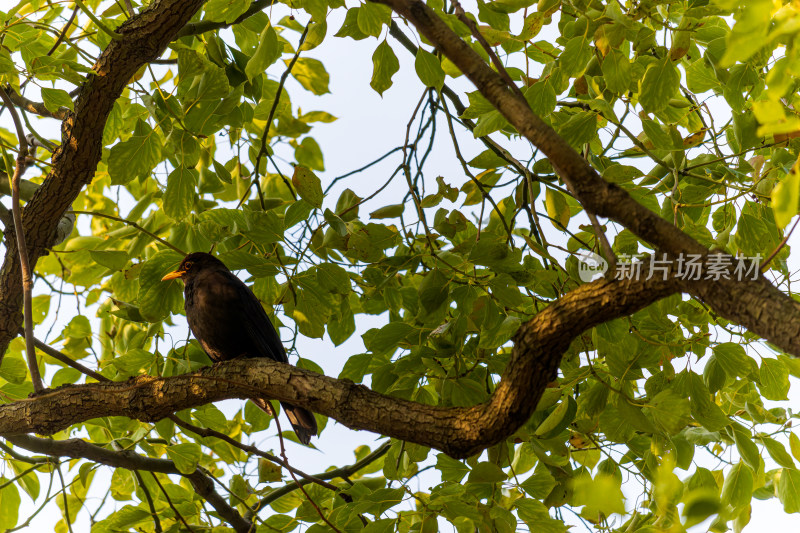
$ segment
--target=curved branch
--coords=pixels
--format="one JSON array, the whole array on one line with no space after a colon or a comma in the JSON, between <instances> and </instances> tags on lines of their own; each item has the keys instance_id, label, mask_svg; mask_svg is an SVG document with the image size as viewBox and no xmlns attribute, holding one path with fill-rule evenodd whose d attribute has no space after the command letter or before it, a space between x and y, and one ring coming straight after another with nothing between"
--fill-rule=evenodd
<instances>
[{"instance_id":1,"label":"curved branch","mask_svg":"<svg viewBox=\"0 0 800 533\"><path fill-rule=\"evenodd\" d=\"M597 324L638 311L656 300L679 291L675 279L665 281L655 277L650 280L600 280L579 287L543 310L518 331L511 359L495 392L487 402L471 407L439 407L421 404L381 394L347 380L339 380L264 358L228 361L190 374L165 378L143 376L126 382L98 383L65 387L31 398L0 406L0 434L6 435L33 432L52 434L74 424L96 417L123 416L148 421L158 420L180 410L230 398L268 397L301 406L334 419L351 429L362 429L439 449L455 457L467 457L506 438L519 428L530 416L547 384L554 376L562 356L574 337Z\"/></svg>"},{"instance_id":2,"label":"curved branch","mask_svg":"<svg viewBox=\"0 0 800 533\"><path fill-rule=\"evenodd\" d=\"M218 513L227 522L239 533L246 533L253 530L253 524L241 516L237 510L232 507L214 489L213 481L199 469L189 474L181 473L171 460L153 458L139 455L131 451L116 451L103 448L79 439L57 440L44 439L25 435L6 436L8 441L21 448L34 452L56 457L70 457L76 459L85 459L117 468L123 468L134 471L142 470L160 473L181 475L188 479L199 495L205 499Z\"/></svg>"}]
</instances>

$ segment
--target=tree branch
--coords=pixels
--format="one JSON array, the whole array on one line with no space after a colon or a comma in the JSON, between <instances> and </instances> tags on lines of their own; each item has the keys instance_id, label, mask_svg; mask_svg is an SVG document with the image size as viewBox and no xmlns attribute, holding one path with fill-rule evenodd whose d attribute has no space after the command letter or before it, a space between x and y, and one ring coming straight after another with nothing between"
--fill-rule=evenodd
<instances>
[{"instance_id":1,"label":"tree branch","mask_svg":"<svg viewBox=\"0 0 800 533\"><path fill-rule=\"evenodd\" d=\"M160 473L181 475L189 480L198 494L206 500L219 514L227 522L239 533L253 532L253 524L246 520L215 491L212 480L198 468L191 474L181 473L171 460L153 458L139 455L131 451L112 451L79 439L57 440L45 439L24 435L6 436L8 441L19 447L33 452L55 457L70 457L76 459L84 459L117 468L123 468L134 471L141 470Z\"/></svg>"},{"instance_id":2,"label":"tree branch","mask_svg":"<svg viewBox=\"0 0 800 533\"><path fill-rule=\"evenodd\" d=\"M51 434L88 419L109 416L124 416L146 421L158 420L180 410L230 398L267 397L301 406L334 419L353 429L362 429L439 449L455 457L467 457L506 438L528 420L546 386L554 377L563 353L574 337L597 324L638 311L653 302L678 290L678 283L673 279L665 281L656 277L650 280L600 280L579 287L544 309L518 331L512 356L494 393L487 402L471 407L437 407L386 396L346 380L339 380L263 358L234 360L189 374L165 378L142 376L126 382L99 383L64 387L39 396L0 406L0 434L6 435L32 432Z\"/></svg>"}]
</instances>

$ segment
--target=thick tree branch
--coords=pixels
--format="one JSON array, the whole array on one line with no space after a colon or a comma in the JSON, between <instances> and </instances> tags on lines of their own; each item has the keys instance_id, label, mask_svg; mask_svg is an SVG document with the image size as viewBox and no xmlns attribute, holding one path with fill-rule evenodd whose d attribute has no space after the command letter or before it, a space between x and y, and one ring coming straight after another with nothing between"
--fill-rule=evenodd
<instances>
[{"instance_id":1,"label":"thick tree branch","mask_svg":"<svg viewBox=\"0 0 800 533\"><path fill-rule=\"evenodd\" d=\"M517 130L546 156L581 204L591 213L614 220L657 248L674 256L685 254L707 255L709 251L704 246L672 224L633 199L624 189L604 181L586 160L582 157L549 126L533 113L525 99L509 88L501 76L496 72L430 8L422 0L372 0L386 5L409 21L469 78L481 93ZM762 277L755 281L720 280L713 283L686 285L685 290L702 299L722 316L747 328L795 356L800 356L800 305L777 289ZM780 320L768 320L775 308L780 309Z\"/></svg>"},{"instance_id":2,"label":"thick tree branch","mask_svg":"<svg viewBox=\"0 0 800 533\"><path fill-rule=\"evenodd\" d=\"M159 473L181 475L187 478L200 496L206 500L219 514L227 522L239 533L253 532L253 524L246 520L215 491L213 481L205 474L198 469L189 474L182 474L170 460L153 458L139 455L131 451L116 451L106 449L79 439L57 440L44 439L25 435L7 436L8 441L21 448L54 457L68 457L88 460L117 468L123 468L134 471L142 470Z\"/></svg>"},{"instance_id":3,"label":"thick tree branch","mask_svg":"<svg viewBox=\"0 0 800 533\"><path fill-rule=\"evenodd\" d=\"M204 0L157 0L115 30L121 37L113 40L100 56L81 88L75 103L75 112L70 112L62 124L62 143L53 155L51 172L25 208L23 214L23 226L28 243L31 266L35 266L37 260L54 241L59 220L75 199L84 186L92 180L101 156L103 130L108 115L127 84L141 66L159 57L168 44L201 6ZM5 353L9 342L16 336L21 322L22 293L18 251L13 242L6 241L7 250L0 277L0 353Z\"/></svg>"},{"instance_id":4,"label":"thick tree branch","mask_svg":"<svg viewBox=\"0 0 800 533\"><path fill-rule=\"evenodd\" d=\"M579 287L543 310L519 330L511 359L495 392L487 402L468 408L449 408L426 405L387 396L345 380L339 380L262 358L226 362L190 374L166 378L141 377L127 382L101 383L63 387L48 393L0 407L0 434L5 435L33 432L51 434L88 419L109 416L122 416L149 421L158 420L180 410L229 398L269 397L301 406L334 419L353 429L362 429L439 449L455 457L467 457L505 438L527 421L547 384L554 377L563 353L575 336L597 324L636 312L651 303L679 290L676 280L663 281L656 276L646 281L616 281L600 280Z\"/></svg>"}]
</instances>

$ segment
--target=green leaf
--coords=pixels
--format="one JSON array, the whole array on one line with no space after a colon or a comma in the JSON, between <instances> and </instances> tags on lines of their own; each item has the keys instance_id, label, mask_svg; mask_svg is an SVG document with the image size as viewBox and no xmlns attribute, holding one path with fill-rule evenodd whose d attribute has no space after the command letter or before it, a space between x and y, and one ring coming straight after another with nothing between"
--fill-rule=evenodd
<instances>
[{"instance_id":1,"label":"green leaf","mask_svg":"<svg viewBox=\"0 0 800 533\"><path fill-rule=\"evenodd\" d=\"M323 155L318 143L311 137L305 137L295 150L295 157L299 164L306 167L314 170L323 171L325 170Z\"/></svg>"},{"instance_id":2,"label":"green leaf","mask_svg":"<svg viewBox=\"0 0 800 533\"><path fill-rule=\"evenodd\" d=\"M163 204L164 212L170 217L177 220L181 220L191 213L193 207L195 202L196 191L199 178L199 174L197 170L183 167L178 167L169 174L167 181L167 187L163 197Z\"/></svg>"},{"instance_id":3,"label":"green leaf","mask_svg":"<svg viewBox=\"0 0 800 533\"><path fill-rule=\"evenodd\" d=\"M562 136L564 140L574 147L579 149L594 137L598 126L597 115L595 112L582 111L573 115L558 129L558 133Z\"/></svg>"},{"instance_id":4,"label":"green leaf","mask_svg":"<svg viewBox=\"0 0 800 533\"><path fill-rule=\"evenodd\" d=\"M739 424L735 423L729 427L733 434L734 441L741 457L754 471L759 471L761 459L757 446L753 443L751 432Z\"/></svg>"},{"instance_id":5,"label":"green leaf","mask_svg":"<svg viewBox=\"0 0 800 533\"><path fill-rule=\"evenodd\" d=\"M324 218L331 228L335 230L339 235L343 237L348 234L348 230L346 225L343 220L334 213L329 209L325 209L324 214L323 213Z\"/></svg>"},{"instance_id":6,"label":"green leaf","mask_svg":"<svg viewBox=\"0 0 800 533\"><path fill-rule=\"evenodd\" d=\"M177 309L180 309L183 298L183 290L182 283L174 280L165 282L160 281L162 277L177 268L183 258L182 256L172 251L160 251L143 264L139 276L139 284L138 301L142 317L151 322L156 322L164 319Z\"/></svg>"},{"instance_id":7,"label":"green leaf","mask_svg":"<svg viewBox=\"0 0 800 533\"><path fill-rule=\"evenodd\" d=\"M395 54L389 44L384 40L378 46L372 56L373 68L372 78L370 82L370 86L381 95L392 85L392 77L399 69L399 62Z\"/></svg>"},{"instance_id":8,"label":"green leaf","mask_svg":"<svg viewBox=\"0 0 800 533\"><path fill-rule=\"evenodd\" d=\"M59 89L52 89L43 87L41 90L42 99L46 109L49 111L54 112L58 111L62 106L74 111L74 103L72 99L66 91Z\"/></svg>"},{"instance_id":9,"label":"green leaf","mask_svg":"<svg viewBox=\"0 0 800 533\"><path fill-rule=\"evenodd\" d=\"M680 79L680 75L678 71L672 63L667 55L663 59L652 64L647 70L641 82L641 86L639 100L644 109L649 112L658 112L666 108L669 101L678 90Z\"/></svg>"},{"instance_id":10,"label":"green leaf","mask_svg":"<svg viewBox=\"0 0 800 533\"><path fill-rule=\"evenodd\" d=\"M442 480L459 483L468 472L470 472L470 468L460 461L453 459L445 454L441 453L437 455L436 469L441 472Z\"/></svg>"},{"instance_id":11,"label":"green leaf","mask_svg":"<svg viewBox=\"0 0 800 533\"><path fill-rule=\"evenodd\" d=\"M689 401L685 398L680 397L677 393L670 389L665 389L656 395L646 408L647 412L651 415L656 424L671 435L680 432L690 421L690 406Z\"/></svg>"},{"instance_id":12,"label":"green leaf","mask_svg":"<svg viewBox=\"0 0 800 533\"><path fill-rule=\"evenodd\" d=\"M474 468L470 471L467 483L496 483L505 481L507 476L500 467L493 463L487 462L480 462L473 467Z\"/></svg>"},{"instance_id":13,"label":"green leaf","mask_svg":"<svg viewBox=\"0 0 800 533\"><path fill-rule=\"evenodd\" d=\"M800 172L792 170L784 177L772 191L771 198L771 204L774 214L776 224L781 229L786 227L794 216L798 213L798 209L800 205Z\"/></svg>"},{"instance_id":14,"label":"green leaf","mask_svg":"<svg viewBox=\"0 0 800 533\"><path fill-rule=\"evenodd\" d=\"M790 449L793 455L796 460L800 461L800 439L793 432L789 434L789 439Z\"/></svg>"},{"instance_id":15,"label":"green leaf","mask_svg":"<svg viewBox=\"0 0 800 533\"><path fill-rule=\"evenodd\" d=\"M112 180L112 184L124 184L135 178L148 176L161 159L161 152L162 144L158 136L147 123L141 120L137 120L133 136L127 140L114 145L111 149L108 158L108 170Z\"/></svg>"},{"instance_id":16,"label":"green leaf","mask_svg":"<svg viewBox=\"0 0 800 533\"><path fill-rule=\"evenodd\" d=\"M0 491L0 525L5 528L13 528L17 524L19 516L19 512L21 501L17 487L6 478L2 476L0 483L5 486Z\"/></svg>"},{"instance_id":17,"label":"green leaf","mask_svg":"<svg viewBox=\"0 0 800 533\"><path fill-rule=\"evenodd\" d=\"M545 205L547 213L551 220L551 222L557 229L562 230L568 226L571 215L569 208L563 194L549 187L546 190L546 198Z\"/></svg>"},{"instance_id":18,"label":"green leaf","mask_svg":"<svg viewBox=\"0 0 800 533\"><path fill-rule=\"evenodd\" d=\"M787 400L790 386L789 379L789 372L785 365L780 360L764 358L762 361L759 373L760 379L759 388L765 399L777 401Z\"/></svg>"},{"instance_id":19,"label":"green leaf","mask_svg":"<svg viewBox=\"0 0 800 533\"><path fill-rule=\"evenodd\" d=\"M299 165L294 167L294 172L292 178L292 182L300 197L314 207L321 208L323 199L323 193L320 180L312 171L305 167Z\"/></svg>"},{"instance_id":20,"label":"green leaf","mask_svg":"<svg viewBox=\"0 0 800 533\"><path fill-rule=\"evenodd\" d=\"M26 379L28 375L27 363L18 357L4 356L0 365L0 377L11 383L22 384Z\"/></svg>"},{"instance_id":21,"label":"green leaf","mask_svg":"<svg viewBox=\"0 0 800 533\"><path fill-rule=\"evenodd\" d=\"M97 263L111 270L116 271L122 270L128 263L129 259L129 255L127 252L114 250L90 250L89 253L93 260Z\"/></svg>"},{"instance_id":22,"label":"green leaf","mask_svg":"<svg viewBox=\"0 0 800 533\"><path fill-rule=\"evenodd\" d=\"M556 482L553 476L542 462L535 470L533 475L529 476L520 486L527 494L536 499L545 499L555 486Z\"/></svg>"},{"instance_id":23,"label":"green leaf","mask_svg":"<svg viewBox=\"0 0 800 533\"><path fill-rule=\"evenodd\" d=\"M605 516L609 516L614 513L625 515L624 500L619 481L610 475L599 474L593 479L587 475L579 476L572 481L572 487L574 492L573 505L584 505L588 507L590 515L600 513Z\"/></svg>"},{"instance_id":24,"label":"green leaf","mask_svg":"<svg viewBox=\"0 0 800 533\"><path fill-rule=\"evenodd\" d=\"M392 322L379 329L375 328L368 330L362 337L366 348L376 354L381 354L389 351L393 351L414 329L412 325L401 322Z\"/></svg>"},{"instance_id":25,"label":"green leaf","mask_svg":"<svg viewBox=\"0 0 800 533\"><path fill-rule=\"evenodd\" d=\"M445 74L442 68L439 60L435 55L420 48L417 51L415 62L415 68L419 78L425 86L441 90L444 82Z\"/></svg>"},{"instance_id":26,"label":"green leaf","mask_svg":"<svg viewBox=\"0 0 800 533\"><path fill-rule=\"evenodd\" d=\"M786 513L795 513L800 512L800 471L794 468L783 468L780 472L780 477L777 490L778 497L782 504Z\"/></svg>"},{"instance_id":27,"label":"green leaf","mask_svg":"<svg viewBox=\"0 0 800 533\"><path fill-rule=\"evenodd\" d=\"M609 91L616 94L623 94L627 92L631 85L632 79L631 68L629 59L624 53L617 49L611 49L608 54L603 60L602 67L603 78Z\"/></svg>"},{"instance_id":28,"label":"green leaf","mask_svg":"<svg viewBox=\"0 0 800 533\"><path fill-rule=\"evenodd\" d=\"M592 57L592 50L589 44L590 41L584 36L578 36L570 39L565 46L563 51L559 57L559 63L569 77L579 77L587 67L589 61Z\"/></svg>"},{"instance_id":29,"label":"green leaf","mask_svg":"<svg viewBox=\"0 0 800 533\"><path fill-rule=\"evenodd\" d=\"M759 439L765 446L770 455L776 463L783 467L793 468L795 465L791 456L786 450L785 446L777 441L770 437L763 436Z\"/></svg>"},{"instance_id":30,"label":"green leaf","mask_svg":"<svg viewBox=\"0 0 800 533\"><path fill-rule=\"evenodd\" d=\"M357 41L367 38L370 34L365 33L360 29L357 21L361 8L357 7L348 9L343 23L341 27L335 35L335 37L349 37Z\"/></svg>"},{"instance_id":31,"label":"green leaf","mask_svg":"<svg viewBox=\"0 0 800 533\"><path fill-rule=\"evenodd\" d=\"M405 204L394 204L390 205L384 206L370 213L370 219L377 219L396 218L400 217L403 213L405 208Z\"/></svg>"},{"instance_id":32,"label":"green leaf","mask_svg":"<svg viewBox=\"0 0 800 533\"><path fill-rule=\"evenodd\" d=\"M752 497L754 482L753 470L742 462L738 462L730 471L727 475L722 488L721 497L722 502L737 508L744 506L750 503Z\"/></svg>"},{"instance_id":33,"label":"green leaf","mask_svg":"<svg viewBox=\"0 0 800 533\"><path fill-rule=\"evenodd\" d=\"M230 24L242 15L250 6L250 0L209 0L204 7L206 20L224 22Z\"/></svg>"},{"instance_id":34,"label":"green leaf","mask_svg":"<svg viewBox=\"0 0 800 533\"><path fill-rule=\"evenodd\" d=\"M197 468L199 462L203 455L201 447L195 443L182 443L180 444L173 444L166 447L167 455L173 462L178 470L184 474L192 474Z\"/></svg>"},{"instance_id":35,"label":"green leaf","mask_svg":"<svg viewBox=\"0 0 800 533\"><path fill-rule=\"evenodd\" d=\"M420 284L418 291L420 304L425 311L429 313L433 313L446 302L449 292L448 279L439 269L434 269L427 273Z\"/></svg>"},{"instance_id":36,"label":"green leaf","mask_svg":"<svg viewBox=\"0 0 800 533\"><path fill-rule=\"evenodd\" d=\"M279 59L283 50L283 44L278 41L277 35L272 25L270 24L265 27L261 33L258 46L254 54L248 61L245 67L245 73L248 79L252 80L256 76L265 72L267 68Z\"/></svg>"},{"instance_id":37,"label":"green leaf","mask_svg":"<svg viewBox=\"0 0 800 533\"><path fill-rule=\"evenodd\" d=\"M329 92L329 75L325 69L321 61L311 58L300 57L296 62L291 73L294 78L306 89L316 95L321 95Z\"/></svg>"},{"instance_id":38,"label":"green leaf","mask_svg":"<svg viewBox=\"0 0 800 533\"><path fill-rule=\"evenodd\" d=\"M357 18L357 27L364 35L377 37L380 36L384 24L388 25L391 19L391 11L388 7L372 2L368 1L356 8Z\"/></svg>"}]
</instances>

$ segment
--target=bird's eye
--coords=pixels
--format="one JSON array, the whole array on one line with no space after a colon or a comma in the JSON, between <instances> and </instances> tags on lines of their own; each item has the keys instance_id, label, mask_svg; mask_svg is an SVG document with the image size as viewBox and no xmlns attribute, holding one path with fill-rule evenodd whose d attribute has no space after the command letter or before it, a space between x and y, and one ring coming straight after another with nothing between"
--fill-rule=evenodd
<instances>
[{"instance_id":1,"label":"bird's eye","mask_svg":"<svg viewBox=\"0 0 800 533\"><path fill-rule=\"evenodd\" d=\"M193 263L192 262L188 262L186 263L185 263L184 267L186 271L191 270Z\"/></svg>"}]
</instances>

